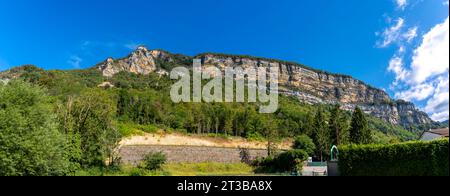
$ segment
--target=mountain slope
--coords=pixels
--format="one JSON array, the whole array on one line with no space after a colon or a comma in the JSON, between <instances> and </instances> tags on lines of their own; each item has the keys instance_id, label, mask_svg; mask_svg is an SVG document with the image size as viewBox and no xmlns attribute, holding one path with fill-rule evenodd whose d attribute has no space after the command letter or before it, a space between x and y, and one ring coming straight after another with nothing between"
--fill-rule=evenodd
<instances>
[{"instance_id":1,"label":"mountain slope","mask_svg":"<svg viewBox=\"0 0 450 196\"><path fill-rule=\"evenodd\" d=\"M279 82L280 88L280 92L285 95L297 98L301 103L316 104L341 104L343 109L350 111L359 106L366 113L395 125L400 125L407 127L431 124L435 123L429 118L427 114L417 109L412 103L400 100L394 100L384 91L370 86L361 81L346 75L334 74L318 70L296 63L270 59L247 56L232 55L208 53L202 54L192 57L178 54L174 54L161 50L149 50L144 47L140 47L126 57L119 59L108 58L108 59L87 70L92 77L87 81L91 86L104 85L112 77L122 72L126 72L143 75L154 73L161 75L167 75L170 70L174 67L179 66L191 67L194 58L198 58L202 60L204 66L215 66L220 68L241 66L245 68L252 67L268 67L275 66L280 68ZM31 66L23 66L0 73L0 79L6 81L13 78L18 78L23 74L27 74L31 78L43 79L38 76L50 74L44 70ZM81 74L87 74L80 71L72 71L78 75L71 80L80 80Z\"/></svg>"},{"instance_id":2,"label":"mountain slope","mask_svg":"<svg viewBox=\"0 0 450 196\"><path fill-rule=\"evenodd\" d=\"M429 124L433 122L426 113L420 111L412 103L400 100L392 100L387 93L382 90L372 87L359 80L355 79L350 76L338 74L333 74L318 70L296 63L255 57L208 53L202 54L192 57L181 55L174 55L162 50L149 50L144 47L140 47L127 57L122 59L115 60L110 58L96 66L106 77L110 77L122 71L132 72L130 73L148 74L151 72L156 72L160 74L167 74L168 71L175 66L184 66L188 67L192 66L192 61L194 57L202 60L204 66L215 66L221 68L242 66L243 68L256 67L271 67L275 66L280 68L279 82L281 94L297 97L302 102L312 104L334 104L338 103L342 105L343 109L351 111L356 107L362 108L366 113L391 123L406 126L420 124Z\"/></svg>"}]
</instances>

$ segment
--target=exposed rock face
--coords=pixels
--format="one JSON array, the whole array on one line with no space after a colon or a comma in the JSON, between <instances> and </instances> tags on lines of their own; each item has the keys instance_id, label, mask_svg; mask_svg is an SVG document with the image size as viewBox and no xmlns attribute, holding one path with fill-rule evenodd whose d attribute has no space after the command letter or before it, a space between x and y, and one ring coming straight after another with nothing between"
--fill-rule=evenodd
<instances>
[{"instance_id":1,"label":"exposed rock face","mask_svg":"<svg viewBox=\"0 0 450 196\"><path fill-rule=\"evenodd\" d=\"M400 121L401 120L399 124L403 125L420 124L428 124L433 122L426 113L421 111L417 109L413 103L407 102L400 100L396 102L397 104L398 113L400 117Z\"/></svg>"},{"instance_id":2,"label":"exposed rock face","mask_svg":"<svg viewBox=\"0 0 450 196\"><path fill-rule=\"evenodd\" d=\"M272 61L260 60L245 58L219 57L212 55L205 55L203 61L205 66L216 66L220 68L242 66L243 68L272 67L279 67L280 72L279 79L279 85L290 89L294 89L298 91L304 92L317 97L323 100L345 103L376 103L391 102L389 95L384 91L370 87L362 82L354 79L349 76L335 75L322 72L318 72L296 65Z\"/></svg>"},{"instance_id":3,"label":"exposed rock face","mask_svg":"<svg viewBox=\"0 0 450 196\"><path fill-rule=\"evenodd\" d=\"M411 103L403 101L396 101L390 98L388 94L382 90L371 87L361 81L348 76L336 74L332 74L306 67L298 64L280 61L258 58L226 55L210 54L196 56L196 58L201 58L204 66L216 66L223 70L227 67L255 68L260 67L278 67L280 71L279 79L280 93L297 97L301 102L305 102L311 104L341 104L343 109L353 111L357 106L367 113L384 120L393 124L407 125L416 124L431 123L432 121L426 113L420 111ZM173 55L163 51L157 50L149 51L144 47L140 47L126 58L117 60L110 58L98 66L104 76L110 77L122 71L126 71L138 74L147 74L155 72L161 75L167 75L169 70L158 69L158 63L170 63L174 62ZM191 67L191 64L183 64L183 66Z\"/></svg>"},{"instance_id":4,"label":"exposed rock face","mask_svg":"<svg viewBox=\"0 0 450 196\"><path fill-rule=\"evenodd\" d=\"M292 63L282 62L271 60L232 56L227 57L221 55L207 54L202 56L204 66L215 66L223 69L227 67L235 67L240 66L244 68L271 67L278 67L280 71L279 79L280 93L297 97L301 102L305 102L311 104L341 104L343 109L353 111L356 107L360 107L366 113L384 120L393 124L405 125L418 124L427 124L433 122L426 113L419 111L412 103L392 100L385 91L371 87L360 81L348 76L335 74L331 74L315 70Z\"/></svg>"},{"instance_id":5,"label":"exposed rock face","mask_svg":"<svg viewBox=\"0 0 450 196\"><path fill-rule=\"evenodd\" d=\"M109 57L106 61L99 65L99 70L102 71L103 75L107 77L111 77L120 72L125 71L133 73L146 75L151 73L156 70L156 65L153 52L149 51L144 47L140 47L127 57L123 59L115 60Z\"/></svg>"}]
</instances>

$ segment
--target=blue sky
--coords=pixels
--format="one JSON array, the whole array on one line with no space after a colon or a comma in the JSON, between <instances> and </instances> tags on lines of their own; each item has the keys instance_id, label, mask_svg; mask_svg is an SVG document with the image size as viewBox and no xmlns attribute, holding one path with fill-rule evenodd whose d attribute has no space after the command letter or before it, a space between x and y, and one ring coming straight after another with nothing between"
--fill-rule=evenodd
<instances>
[{"instance_id":1,"label":"blue sky","mask_svg":"<svg viewBox=\"0 0 450 196\"><path fill-rule=\"evenodd\" d=\"M204 52L214 52L260 56L299 62L318 69L351 75L372 85L384 89L395 98L402 98L415 102L421 108L438 120L448 118L448 99L441 98L448 94L448 55L438 58L435 68L431 68L430 74L420 75L427 66L420 66L416 59L424 59L416 51L423 45L427 45L423 37L439 24L444 24L440 32L447 35L447 47L448 41L448 1L442 0L283 0L276 1L258 0L97 0L0 0L0 70L25 64L33 64L48 69L69 69L90 67L110 56L115 57L125 56L137 45L143 44L151 48L161 48L172 52L193 55ZM447 69L441 67L446 64Z\"/></svg>"}]
</instances>

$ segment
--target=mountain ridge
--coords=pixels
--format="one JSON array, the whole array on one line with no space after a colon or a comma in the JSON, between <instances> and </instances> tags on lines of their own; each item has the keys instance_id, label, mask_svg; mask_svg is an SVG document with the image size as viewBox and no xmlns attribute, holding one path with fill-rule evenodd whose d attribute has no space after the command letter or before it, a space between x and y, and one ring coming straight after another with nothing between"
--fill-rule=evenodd
<instances>
[{"instance_id":1,"label":"mountain ridge","mask_svg":"<svg viewBox=\"0 0 450 196\"><path fill-rule=\"evenodd\" d=\"M344 110L352 110L357 107L361 108L367 113L377 117L393 124L405 125L418 124L429 124L434 123L427 114L417 109L413 103L401 100L394 100L384 91L369 85L363 81L347 75L332 73L312 68L299 63L267 58L244 55L235 55L215 53L203 53L192 57L180 54L175 54L162 50L148 50L145 46L140 46L136 50L126 57L115 60L110 57L102 63L98 64L96 68L100 70L104 76L109 77L122 71L126 71L139 74L148 74L149 69L162 75L167 75L169 70L176 66L181 66L190 67L194 58L202 59L203 66L215 66L220 68L241 66L244 68L266 66L266 67L275 66L280 67L280 92L284 94L296 97L302 102L313 104L341 104Z\"/></svg>"},{"instance_id":2,"label":"mountain ridge","mask_svg":"<svg viewBox=\"0 0 450 196\"><path fill-rule=\"evenodd\" d=\"M110 57L90 68L100 71L103 76L107 79L123 71L138 74L147 75L151 73L156 73L160 75L167 75L171 68L179 66L191 67L193 58L198 58L202 60L204 66L215 66L220 68L241 66L245 68L265 66L267 67L276 66L280 68L280 74L279 81L281 93L298 98L300 102L311 104L340 104L344 110L352 110L358 106L366 113L381 119L392 124L407 126L421 124L430 124L434 123L427 114L417 109L413 103L400 100L393 99L384 91L369 85L363 81L347 75L332 73L312 68L299 63L267 58L244 55L233 55L207 52L199 54L195 56L189 56L181 54L173 54L167 51L158 49L153 50L149 50L144 46L139 46L137 49L125 57L116 59ZM0 73L0 79L5 79L7 75L8 71Z\"/></svg>"}]
</instances>

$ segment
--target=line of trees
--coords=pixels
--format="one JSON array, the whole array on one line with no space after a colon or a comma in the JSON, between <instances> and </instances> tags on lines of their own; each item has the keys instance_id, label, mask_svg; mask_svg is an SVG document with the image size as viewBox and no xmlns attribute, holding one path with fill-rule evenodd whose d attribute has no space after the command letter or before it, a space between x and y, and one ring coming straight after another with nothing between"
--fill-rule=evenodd
<instances>
[{"instance_id":1,"label":"line of trees","mask_svg":"<svg viewBox=\"0 0 450 196\"><path fill-rule=\"evenodd\" d=\"M93 90L68 97L62 100L55 100L48 96L42 88L23 82L15 80L5 85L0 85L0 176L49 176L70 175L82 168L103 166L114 163L117 159L116 148L121 137L119 133L113 126L113 120L115 109L113 102L104 92Z\"/></svg>"},{"instance_id":2,"label":"line of trees","mask_svg":"<svg viewBox=\"0 0 450 196\"><path fill-rule=\"evenodd\" d=\"M318 160L327 160L331 146L353 143L358 144L372 143L372 135L366 117L360 109L356 108L351 120L349 114L341 110L339 106L312 106L299 103L291 98L281 97L280 109L275 114L258 114L258 104L234 103L194 103L174 104L168 99L168 95L160 91L149 89L145 90L121 89L106 90L98 88L85 88L77 92L61 96L49 96L41 87L16 80L14 80L5 85L0 85L0 175L71 175L79 169L118 164L120 160L116 151L121 136L115 125L117 120L143 125L152 125L199 134L209 134L241 136L251 139L263 139L267 141L268 155L276 155L278 138L304 135L312 139L314 146L311 154Z\"/></svg>"},{"instance_id":3,"label":"line of trees","mask_svg":"<svg viewBox=\"0 0 450 196\"><path fill-rule=\"evenodd\" d=\"M268 141L268 153L272 155L276 148L276 138L283 137L294 137L303 134L313 139L316 147L314 154L316 158L322 160L328 157L331 146L353 143L358 144L372 143L372 135L366 118L363 112L357 107L351 117L337 105L331 108L319 106L300 105L287 98L282 98L279 110L274 114L258 114L257 104L233 103L192 103L172 104L165 95L151 90L142 91L121 89L118 93L117 112L121 119L140 124L157 124L178 130L185 130L190 133L201 134L218 134L232 136L240 136L255 139L264 139Z\"/></svg>"}]
</instances>

